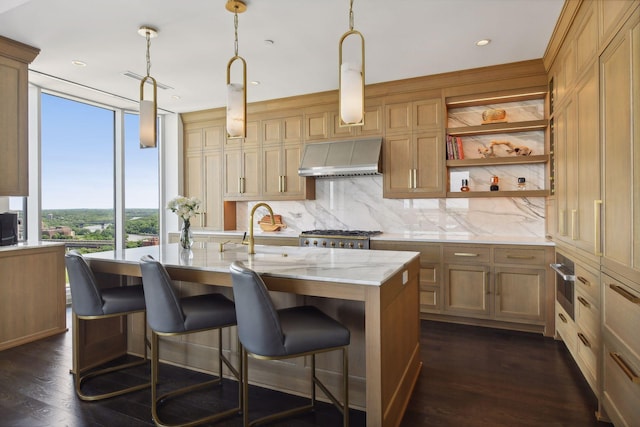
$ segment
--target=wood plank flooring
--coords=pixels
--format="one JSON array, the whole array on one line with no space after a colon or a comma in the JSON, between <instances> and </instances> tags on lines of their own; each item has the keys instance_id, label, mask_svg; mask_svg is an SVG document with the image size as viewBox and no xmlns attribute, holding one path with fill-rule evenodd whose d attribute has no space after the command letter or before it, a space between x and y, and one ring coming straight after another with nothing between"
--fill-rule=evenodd
<instances>
[{"instance_id":1,"label":"wood plank flooring","mask_svg":"<svg viewBox=\"0 0 640 427\"><path fill-rule=\"evenodd\" d=\"M423 368L402 424L403 427L424 426L448 427L543 426L573 427L608 426L595 420L596 400L562 342L532 334L428 321L422 321L421 337ZM0 426L20 427L59 426L150 426L150 391L146 390L100 402L82 402L73 394L73 377L69 373L71 362L71 332L0 352ZM237 383L226 380L222 387L212 388L210 393L194 395L168 403L162 412L169 422L183 421L216 407L232 407L237 397ZM251 417L301 402L298 398L252 386L250 393ZM317 412L272 424L276 426L341 426L340 414L331 405L321 404ZM204 378L203 374L163 365L160 380L172 387ZM127 384L145 380L149 368L132 368L114 381ZM366 425L364 413L351 410L351 426L357 427ZM217 423L226 426L241 426L241 420L240 416ZM95 380L91 385L96 391L116 384Z\"/></svg>"}]
</instances>

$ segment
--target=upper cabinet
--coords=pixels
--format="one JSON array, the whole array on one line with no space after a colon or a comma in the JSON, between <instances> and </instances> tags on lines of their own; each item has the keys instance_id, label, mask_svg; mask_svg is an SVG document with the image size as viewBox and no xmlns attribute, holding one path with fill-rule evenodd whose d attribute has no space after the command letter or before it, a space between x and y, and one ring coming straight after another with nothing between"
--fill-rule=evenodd
<instances>
[{"instance_id":1,"label":"upper cabinet","mask_svg":"<svg viewBox=\"0 0 640 427\"><path fill-rule=\"evenodd\" d=\"M28 196L28 64L32 62L39 53L38 49L0 36L0 100L0 196Z\"/></svg>"},{"instance_id":2,"label":"upper cabinet","mask_svg":"<svg viewBox=\"0 0 640 427\"><path fill-rule=\"evenodd\" d=\"M445 193L444 174L444 145L442 136L443 122L442 98L434 98L418 101L391 103L385 105L385 128L386 132L383 148L384 167L383 172L383 198L419 198L444 197Z\"/></svg>"},{"instance_id":3,"label":"upper cabinet","mask_svg":"<svg viewBox=\"0 0 640 427\"><path fill-rule=\"evenodd\" d=\"M534 88L527 90L485 94L481 96L470 96L450 97L446 99L447 112L446 161L448 182L447 197L540 196L548 196L546 169L549 157L546 142L547 119L545 113L545 100L547 88Z\"/></svg>"}]
</instances>

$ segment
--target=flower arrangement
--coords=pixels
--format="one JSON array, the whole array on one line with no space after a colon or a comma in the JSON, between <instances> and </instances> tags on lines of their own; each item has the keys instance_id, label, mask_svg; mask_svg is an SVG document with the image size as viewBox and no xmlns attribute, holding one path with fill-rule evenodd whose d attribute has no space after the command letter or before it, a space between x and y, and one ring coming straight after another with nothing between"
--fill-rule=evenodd
<instances>
[{"instance_id":1,"label":"flower arrangement","mask_svg":"<svg viewBox=\"0 0 640 427\"><path fill-rule=\"evenodd\" d=\"M190 197L178 196L168 202L167 208L178 215L185 223L189 223L191 218L192 218L196 215L201 213L200 208L201 201L195 197Z\"/></svg>"},{"instance_id":2,"label":"flower arrangement","mask_svg":"<svg viewBox=\"0 0 640 427\"><path fill-rule=\"evenodd\" d=\"M178 215L183 221L183 225L180 234L179 240L180 246L184 249L190 249L193 243L192 233L190 229L190 219L201 213L200 208L201 201L195 197L191 197L177 196L168 203L167 208Z\"/></svg>"}]
</instances>

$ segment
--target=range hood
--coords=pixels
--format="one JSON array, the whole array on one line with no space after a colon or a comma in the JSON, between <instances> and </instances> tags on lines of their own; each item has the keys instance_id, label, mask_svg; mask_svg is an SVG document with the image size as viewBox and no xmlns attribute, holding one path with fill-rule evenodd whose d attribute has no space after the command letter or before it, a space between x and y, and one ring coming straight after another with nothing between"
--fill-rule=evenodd
<instances>
[{"instance_id":1,"label":"range hood","mask_svg":"<svg viewBox=\"0 0 640 427\"><path fill-rule=\"evenodd\" d=\"M367 139L345 140L321 143L306 144L298 172L300 176L319 177L317 178L328 177L376 175L381 174L380 159L382 140L381 136Z\"/></svg>"}]
</instances>

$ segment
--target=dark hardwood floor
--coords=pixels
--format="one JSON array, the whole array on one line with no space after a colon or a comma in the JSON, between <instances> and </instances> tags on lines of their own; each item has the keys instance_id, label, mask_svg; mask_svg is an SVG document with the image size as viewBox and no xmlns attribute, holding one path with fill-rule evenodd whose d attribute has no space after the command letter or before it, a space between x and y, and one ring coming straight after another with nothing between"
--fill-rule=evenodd
<instances>
[{"instance_id":1,"label":"dark hardwood floor","mask_svg":"<svg viewBox=\"0 0 640 427\"><path fill-rule=\"evenodd\" d=\"M539 335L435 322L423 321L421 337L423 369L401 426L469 427L508 426L556 426L571 427L608 426L595 420L596 399L562 343ZM23 427L56 426L153 426L150 415L150 390L145 390L100 402L81 402L73 393L73 379L69 372L71 364L71 337L68 333L0 352L0 426ZM169 403L162 412L169 422L179 422L187 417L194 417L213 407L232 407L237 397L237 383L226 380L222 387L212 388L211 393L194 395ZM249 391L252 417L289 405L298 403L301 399L255 387ZM327 404L321 404L317 412L273 424L279 426L340 426L341 418L336 409ZM178 368L163 365L160 380L173 386L201 379L205 375ZM148 367L132 369L115 380L121 383L143 382L148 373ZM351 410L351 426L365 426L364 412ZM88 384L97 391L114 384L96 380ZM240 416L216 424L228 426L241 426L241 420Z\"/></svg>"}]
</instances>

